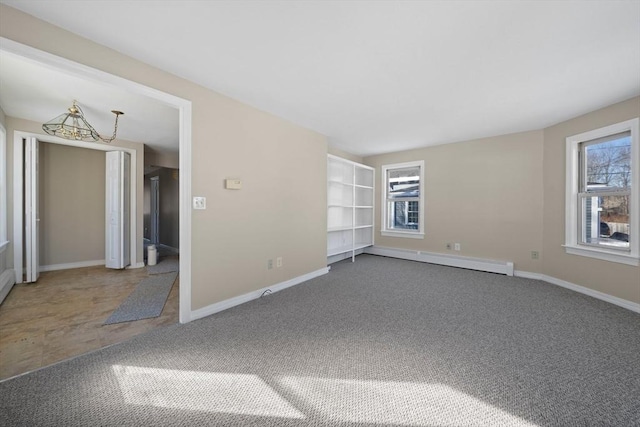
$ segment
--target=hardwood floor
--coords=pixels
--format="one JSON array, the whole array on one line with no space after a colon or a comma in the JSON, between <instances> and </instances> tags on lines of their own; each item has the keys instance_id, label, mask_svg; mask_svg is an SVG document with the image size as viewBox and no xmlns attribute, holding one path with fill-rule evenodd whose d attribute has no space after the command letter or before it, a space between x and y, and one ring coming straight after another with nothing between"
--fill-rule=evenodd
<instances>
[{"instance_id":1,"label":"hardwood floor","mask_svg":"<svg viewBox=\"0 0 640 427\"><path fill-rule=\"evenodd\" d=\"M136 335L161 327L178 322L178 301L179 277L175 282L160 317L110 325L102 324L130 293L141 280L148 276L146 268L123 270L112 270L99 266L42 273L37 283L15 285L0 307L0 380L34 370L96 349L127 340Z\"/></svg>"}]
</instances>

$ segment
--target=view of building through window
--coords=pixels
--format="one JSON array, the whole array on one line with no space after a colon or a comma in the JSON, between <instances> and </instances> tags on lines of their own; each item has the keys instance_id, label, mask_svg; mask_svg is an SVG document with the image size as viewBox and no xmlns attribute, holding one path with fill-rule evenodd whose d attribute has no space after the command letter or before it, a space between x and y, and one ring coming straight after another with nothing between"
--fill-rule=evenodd
<instances>
[{"instance_id":1,"label":"view of building through window","mask_svg":"<svg viewBox=\"0 0 640 427\"><path fill-rule=\"evenodd\" d=\"M409 167L411 168L393 169L388 170L387 183L388 222L387 229L414 230L419 230L419 208L420 186L420 171L419 167Z\"/></svg>"},{"instance_id":2,"label":"view of building through window","mask_svg":"<svg viewBox=\"0 0 640 427\"><path fill-rule=\"evenodd\" d=\"M582 143L580 150L582 161L581 186L580 199L582 243L612 248L629 249L631 180L631 136L629 131Z\"/></svg>"}]
</instances>

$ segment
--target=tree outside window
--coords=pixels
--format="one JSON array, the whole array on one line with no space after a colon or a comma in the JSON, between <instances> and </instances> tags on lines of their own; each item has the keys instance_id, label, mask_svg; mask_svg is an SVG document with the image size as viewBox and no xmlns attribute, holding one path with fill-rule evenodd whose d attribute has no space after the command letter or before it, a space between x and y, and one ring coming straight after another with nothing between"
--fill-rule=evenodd
<instances>
[{"instance_id":1,"label":"tree outside window","mask_svg":"<svg viewBox=\"0 0 640 427\"><path fill-rule=\"evenodd\" d=\"M564 246L566 253L636 266L640 263L640 118L633 119L566 137L565 241Z\"/></svg>"},{"instance_id":2,"label":"tree outside window","mask_svg":"<svg viewBox=\"0 0 640 427\"><path fill-rule=\"evenodd\" d=\"M582 158L581 189L579 196L581 200L581 243L621 249L629 249L629 240L631 181L631 140L630 131L595 140L583 142L580 148Z\"/></svg>"}]
</instances>

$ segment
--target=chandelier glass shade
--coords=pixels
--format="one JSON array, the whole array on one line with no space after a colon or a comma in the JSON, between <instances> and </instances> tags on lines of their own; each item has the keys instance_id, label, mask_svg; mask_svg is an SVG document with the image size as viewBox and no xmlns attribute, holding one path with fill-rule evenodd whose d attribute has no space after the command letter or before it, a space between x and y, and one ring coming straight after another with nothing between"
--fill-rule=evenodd
<instances>
[{"instance_id":1,"label":"chandelier glass shade","mask_svg":"<svg viewBox=\"0 0 640 427\"><path fill-rule=\"evenodd\" d=\"M42 125L43 130L48 134L71 140L84 141L91 141L95 142L100 140L109 143L115 139L117 131L119 115L125 114L120 111L111 110L116 116L113 136L110 138L102 138L98 133L85 118L82 110L75 100L67 112L62 114L47 122Z\"/></svg>"}]
</instances>

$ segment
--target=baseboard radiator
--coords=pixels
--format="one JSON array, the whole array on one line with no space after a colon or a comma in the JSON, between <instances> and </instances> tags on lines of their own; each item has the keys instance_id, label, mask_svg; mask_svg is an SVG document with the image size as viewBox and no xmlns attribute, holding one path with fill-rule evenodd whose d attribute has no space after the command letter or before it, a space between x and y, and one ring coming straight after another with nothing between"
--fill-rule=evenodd
<instances>
[{"instance_id":1,"label":"baseboard radiator","mask_svg":"<svg viewBox=\"0 0 640 427\"><path fill-rule=\"evenodd\" d=\"M365 249L365 253L409 260L428 263L455 267L488 272L502 274L509 276L514 276L514 262L492 260L435 253L383 247L373 246Z\"/></svg>"}]
</instances>

